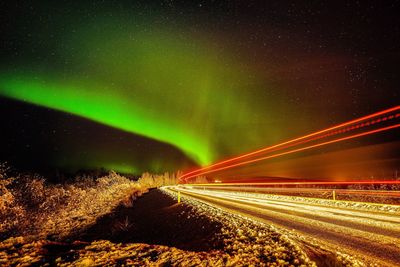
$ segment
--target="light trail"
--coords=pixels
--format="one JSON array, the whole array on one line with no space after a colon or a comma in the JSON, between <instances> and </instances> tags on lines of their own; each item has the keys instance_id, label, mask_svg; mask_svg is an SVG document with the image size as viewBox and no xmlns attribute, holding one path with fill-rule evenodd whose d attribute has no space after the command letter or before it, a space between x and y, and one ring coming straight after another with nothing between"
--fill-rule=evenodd
<instances>
[{"instance_id":1,"label":"light trail","mask_svg":"<svg viewBox=\"0 0 400 267\"><path fill-rule=\"evenodd\" d=\"M259 186L282 185L344 185L367 184L400 184L400 180L364 180L362 181L333 181L311 182L270 182L248 183L217 183L195 184L187 184L185 185L192 186L225 186L229 185L240 186Z\"/></svg>"},{"instance_id":2,"label":"light trail","mask_svg":"<svg viewBox=\"0 0 400 267\"><path fill-rule=\"evenodd\" d=\"M194 177L214 172L228 169L256 162L281 156L299 152L335 143L364 136L393 129L400 127L400 123L397 124L361 133L339 138L321 143L288 151L263 157L234 164L223 167L218 168L207 171L205 171L187 176L181 176L181 179L187 180Z\"/></svg>"},{"instance_id":3,"label":"light trail","mask_svg":"<svg viewBox=\"0 0 400 267\"><path fill-rule=\"evenodd\" d=\"M309 199L244 192L235 192L219 190L207 190L192 188L186 185L169 187L165 189L175 193L179 191L184 201L188 200L193 205L200 203L219 208L229 213L242 215L253 220L275 226L278 230L297 242L301 246L308 248L317 248L312 254L317 252L322 248L331 252L335 255L340 252L362 259L365 263L380 266L400 266L400 206L385 205L385 210L381 210L379 206L369 205L349 205L345 202L333 201L334 200Z\"/></svg>"},{"instance_id":4,"label":"light trail","mask_svg":"<svg viewBox=\"0 0 400 267\"><path fill-rule=\"evenodd\" d=\"M196 174L197 177L202 171L210 169L214 167L222 165L242 159L256 155L266 152L269 152L312 141L334 135L358 129L396 118L400 118L400 113L389 115L385 117L381 118L377 118L377 117L395 112L400 110L400 105L392 108L368 115L354 120L331 127L317 132L294 139L275 145L267 147L248 153L232 158L201 168L185 173L179 177L179 181L188 180L184 178L188 178L195 177L191 174ZM360 122L371 119L376 118L373 120L340 130L332 132L331 131L351 125ZM323 133L328 133L326 132L330 132L330 133L320 136Z\"/></svg>"},{"instance_id":5,"label":"light trail","mask_svg":"<svg viewBox=\"0 0 400 267\"><path fill-rule=\"evenodd\" d=\"M372 196L380 198L385 198L390 197L391 200L396 199L400 204L400 191L390 190L392 191L382 190L363 190L349 189L325 188L289 187L262 187L256 184L252 185L242 186L233 185L217 186L213 184L202 185L200 184L194 184L192 185L186 185L192 188L215 190L222 190L227 191L259 193L272 194L277 194L286 193L292 195L302 195L311 193L315 196L312 198L318 198L318 196L322 199L327 199L327 197L331 198L332 192L335 191L337 200L339 196L343 196L347 197L351 195L356 196ZM326 195L322 195L322 193L329 193ZM372 204L381 204L379 203L369 203Z\"/></svg>"}]
</instances>

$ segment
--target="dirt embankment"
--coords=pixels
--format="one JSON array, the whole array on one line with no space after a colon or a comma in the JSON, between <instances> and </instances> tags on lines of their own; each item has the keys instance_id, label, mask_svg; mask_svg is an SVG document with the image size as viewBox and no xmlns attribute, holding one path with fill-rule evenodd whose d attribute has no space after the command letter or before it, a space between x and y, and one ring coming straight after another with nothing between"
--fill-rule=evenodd
<instances>
[{"instance_id":1,"label":"dirt embankment","mask_svg":"<svg viewBox=\"0 0 400 267\"><path fill-rule=\"evenodd\" d=\"M177 204L176 200L157 190L153 190L131 203L123 203L110 213L98 219L96 223L82 232L81 230L73 232L62 240L34 240L22 237L8 239L0 243L0 266L21 264L24 266L49 264L62 266L106 264L116 265L124 263L137 264L141 266L161 261L167 262L172 258L183 258L200 264L203 258L207 258L211 252L223 249L223 240L220 234L222 225L215 221L211 221L204 216L196 216L196 212L190 206ZM106 262L95 262L100 257L109 258Z\"/></svg>"},{"instance_id":2,"label":"dirt embankment","mask_svg":"<svg viewBox=\"0 0 400 267\"><path fill-rule=\"evenodd\" d=\"M79 239L90 242L96 240L105 239L115 243L142 243L175 247L181 249L195 251L208 251L214 249L221 249L223 245L222 239L217 234L221 232L222 224L216 221L210 221L206 216L198 216L193 207L186 205L180 205L172 198L158 190L152 190L143 197L137 199L131 207L119 206L113 213L98 220L96 224L89 228Z\"/></svg>"},{"instance_id":3,"label":"dirt embankment","mask_svg":"<svg viewBox=\"0 0 400 267\"><path fill-rule=\"evenodd\" d=\"M28 242L22 238L13 238L0 243L0 264L7 263L23 266L35 265L78 266L118 266L122 265L133 266L316 266L299 247L291 242L287 237L279 233L272 228L250 220L227 214L218 209L193 205L189 203L177 204L173 196L161 190L152 190L127 206L120 206L111 213L97 220L97 222L85 231L72 234L60 242L45 240L39 240Z\"/></svg>"}]
</instances>

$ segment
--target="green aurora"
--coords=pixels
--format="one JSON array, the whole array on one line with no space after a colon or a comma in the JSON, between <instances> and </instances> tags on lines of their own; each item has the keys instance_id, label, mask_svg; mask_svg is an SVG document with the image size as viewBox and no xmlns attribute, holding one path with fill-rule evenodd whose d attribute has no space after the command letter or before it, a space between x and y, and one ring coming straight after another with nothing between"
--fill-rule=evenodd
<instances>
[{"instance_id":1,"label":"green aurora","mask_svg":"<svg viewBox=\"0 0 400 267\"><path fill-rule=\"evenodd\" d=\"M242 147L255 148L262 144L260 136L237 130L237 125L246 125L257 120L261 109L255 105L251 93L258 82L253 76L240 68L240 64L227 52L221 53L209 42L203 38L180 35L165 27L145 31L124 21L103 21L99 23L86 24L75 31L73 35L63 34L55 47L58 56L44 63L34 60L22 67L16 66L16 71L3 73L0 77L0 94L10 98L69 113L122 130L143 136L175 146L200 165L206 165L226 154L240 153ZM69 62L67 70L59 67L59 62ZM230 147L230 142L241 142L240 146ZM118 23L123 23L124 27L115 32ZM231 128L234 132L227 133Z\"/></svg>"},{"instance_id":2,"label":"green aurora","mask_svg":"<svg viewBox=\"0 0 400 267\"><path fill-rule=\"evenodd\" d=\"M398 15L390 5L384 8L389 15L382 21L381 12L370 12L370 4L360 8L359 2L349 5L331 5L315 3L296 5L296 12L285 3L233 1L145 1L123 1L6 1L2 4L3 16L0 57L0 104L2 133L0 159L27 169L71 171L103 168L132 173L186 170L274 144L397 105L399 97L398 52L393 36ZM343 13L341 26L329 15Z\"/></svg>"}]
</instances>

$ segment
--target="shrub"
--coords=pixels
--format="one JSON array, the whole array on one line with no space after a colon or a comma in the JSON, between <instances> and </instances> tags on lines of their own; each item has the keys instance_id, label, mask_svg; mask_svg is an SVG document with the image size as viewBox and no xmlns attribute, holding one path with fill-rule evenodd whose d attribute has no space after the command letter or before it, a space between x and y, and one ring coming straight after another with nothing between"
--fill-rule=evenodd
<instances>
[{"instance_id":1,"label":"shrub","mask_svg":"<svg viewBox=\"0 0 400 267\"><path fill-rule=\"evenodd\" d=\"M4 164L0 164L0 238L6 238L11 236L28 235L35 237L57 239L64 238L73 234L77 234L95 222L97 218L109 213L120 204L128 207L134 205L133 201L149 189L165 185L175 184L176 176L172 174L154 175L146 173L136 182L131 180L112 171L102 177L96 178L85 175L77 177L72 181L61 184L48 184L45 179L37 175L20 175L13 177L8 175L8 169Z\"/></svg>"},{"instance_id":2,"label":"shrub","mask_svg":"<svg viewBox=\"0 0 400 267\"><path fill-rule=\"evenodd\" d=\"M113 172L105 176L95 179L88 177L79 177L73 182L62 184L49 184L42 178L36 175L21 175L17 177L9 177L5 166L0 164L0 234L2 238L19 235L35 235L33 236L60 238L65 237L86 227L95 222L97 218L109 212L122 202L126 202L133 195L140 195L148 189L137 183Z\"/></svg>"}]
</instances>

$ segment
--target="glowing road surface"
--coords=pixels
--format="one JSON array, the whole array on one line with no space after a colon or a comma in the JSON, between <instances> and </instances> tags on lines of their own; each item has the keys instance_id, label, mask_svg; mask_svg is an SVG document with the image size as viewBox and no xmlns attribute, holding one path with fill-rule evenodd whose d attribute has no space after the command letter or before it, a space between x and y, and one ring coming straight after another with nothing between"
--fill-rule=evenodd
<instances>
[{"instance_id":1,"label":"glowing road surface","mask_svg":"<svg viewBox=\"0 0 400 267\"><path fill-rule=\"evenodd\" d=\"M357 205L348 205L344 202L322 201L315 200L315 202L288 197L280 197L271 195L217 190L206 190L189 186L174 186L167 189L176 192L180 190L182 197L191 197L198 201L221 208L232 213L240 214L258 221L273 225L281 229L298 242L305 250L321 246L325 250L335 253L339 251L355 257L369 264L377 264L377 266L400 266L400 206L382 206L376 205L374 209L357 208Z\"/></svg>"}]
</instances>

